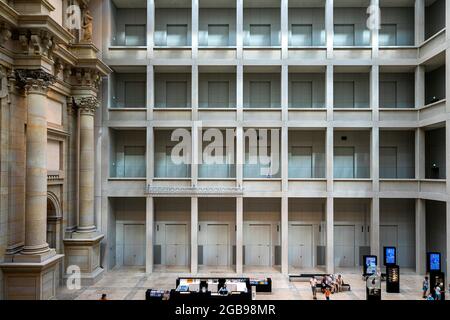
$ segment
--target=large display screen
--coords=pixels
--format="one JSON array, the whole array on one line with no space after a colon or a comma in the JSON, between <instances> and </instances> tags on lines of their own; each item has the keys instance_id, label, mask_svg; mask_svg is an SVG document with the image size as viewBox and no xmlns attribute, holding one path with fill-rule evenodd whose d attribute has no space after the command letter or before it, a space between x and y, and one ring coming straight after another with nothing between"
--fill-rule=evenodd
<instances>
[{"instance_id":1,"label":"large display screen","mask_svg":"<svg viewBox=\"0 0 450 320\"><path fill-rule=\"evenodd\" d=\"M370 274L375 274L377 270L377 257L375 256L366 256L364 257L365 259L366 273L372 275Z\"/></svg>"},{"instance_id":2,"label":"large display screen","mask_svg":"<svg viewBox=\"0 0 450 320\"><path fill-rule=\"evenodd\" d=\"M385 265L395 265L396 263L396 248L394 247L385 247L384 249Z\"/></svg>"},{"instance_id":3,"label":"large display screen","mask_svg":"<svg viewBox=\"0 0 450 320\"><path fill-rule=\"evenodd\" d=\"M441 265L440 261L441 257L440 253L430 253L429 256L429 267L430 271L440 271L441 267L440 265Z\"/></svg>"}]
</instances>

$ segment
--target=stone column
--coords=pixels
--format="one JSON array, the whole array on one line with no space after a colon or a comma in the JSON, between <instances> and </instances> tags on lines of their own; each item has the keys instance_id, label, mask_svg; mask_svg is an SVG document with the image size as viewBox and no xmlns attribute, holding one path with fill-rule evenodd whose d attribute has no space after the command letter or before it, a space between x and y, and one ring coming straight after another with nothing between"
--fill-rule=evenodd
<instances>
[{"instance_id":1,"label":"stone column","mask_svg":"<svg viewBox=\"0 0 450 320\"><path fill-rule=\"evenodd\" d=\"M243 272L243 198L241 197L237 197L236 200L236 273L240 276Z\"/></svg>"},{"instance_id":2,"label":"stone column","mask_svg":"<svg viewBox=\"0 0 450 320\"><path fill-rule=\"evenodd\" d=\"M38 262L42 261L56 253L51 251L46 241L47 227L47 141L46 96L49 85L54 82L54 77L43 71L18 70L17 74L27 94L27 115L26 138L26 188L25 211L25 244L21 254L32 256L34 261Z\"/></svg>"},{"instance_id":3,"label":"stone column","mask_svg":"<svg viewBox=\"0 0 450 320\"><path fill-rule=\"evenodd\" d=\"M95 224L94 183L95 168L94 137L94 114L99 105L97 98L91 95L87 95L75 98L75 103L79 110L79 150L80 154L79 163L79 186L78 225L76 231L71 234L71 238L64 239L65 251L65 264L66 268L74 265L80 268L82 285L89 285L93 284L99 280L103 273L103 269L100 265L100 243L104 236L97 229Z\"/></svg>"},{"instance_id":4,"label":"stone column","mask_svg":"<svg viewBox=\"0 0 450 320\"><path fill-rule=\"evenodd\" d=\"M80 110L80 144L79 148L80 152L79 175L79 219L77 233L91 233L96 231L94 208L94 168L95 164L94 159L94 114L99 105L97 99L93 97L83 97L79 99L76 99L76 103Z\"/></svg>"},{"instance_id":5,"label":"stone column","mask_svg":"<svg viewBox=\"0 0 450 320\"><path fill-rule=\"evenodd\" d=\"M25 241L23 249L19 252L11 256L8 262L1 263L0 267L4 274L4 299L30 299L37 300L54 298L56 293L58 264L63 255L56 254L55 250L50 248L46 241L47 227L47 123L46 115L47 91L54 80L53 76L41 70L16 70L17 85L25 90L27 97L26 148L26 169L25 220ZM17 282L18 277L21 281Z\"/></svg>"}]
</instances>

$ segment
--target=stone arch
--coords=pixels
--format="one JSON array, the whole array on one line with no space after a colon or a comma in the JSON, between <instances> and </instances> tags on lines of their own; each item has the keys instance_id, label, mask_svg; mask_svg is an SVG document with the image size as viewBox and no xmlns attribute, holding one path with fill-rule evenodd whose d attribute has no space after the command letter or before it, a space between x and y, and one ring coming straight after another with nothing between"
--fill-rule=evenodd
<instances>
[{"instance_id":1,"label":"stone arch","mask_svg":"<svg viewBox=\"0 0 450 320\"><path fill-rule=\"evenodd\" d=\"M62 210L58 197L53 192L49 191L47 193L47 242L51 248L55 248L59 253L61 239L60 238L61 232Z\"/></svg>"}]
</instances>

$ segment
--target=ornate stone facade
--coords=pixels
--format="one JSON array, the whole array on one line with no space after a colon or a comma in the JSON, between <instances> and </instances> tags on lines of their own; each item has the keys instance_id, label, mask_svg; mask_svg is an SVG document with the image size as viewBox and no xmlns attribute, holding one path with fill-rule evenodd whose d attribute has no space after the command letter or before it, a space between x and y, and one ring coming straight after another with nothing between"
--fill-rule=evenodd
<instances>
[{"instance_id":1,"label":"ornate stone facade","mask_svg":"<svg viewBox=\"0 0 450 320\"><path fill-rule=\"evenodd\" d=\"M89 13L90 1L49 1L29 0L31 1L1 2L0 10L0 131L0 299L51 299L55 297L56 288L65 277L66 263L72 264L87 260L91 262L87 267L81 266L82 278L97 280L102 271L99 262L99 243L104 236L97 231L93 202L94 116L101 102L96 98L103 78L111 71L97 56L98 50L93 42L94 18ZM84 13L83 45L66 22L65 10L70 5L79 6ZM86 201L80 201L80 193Z\"/></svg>"}]
</instances>

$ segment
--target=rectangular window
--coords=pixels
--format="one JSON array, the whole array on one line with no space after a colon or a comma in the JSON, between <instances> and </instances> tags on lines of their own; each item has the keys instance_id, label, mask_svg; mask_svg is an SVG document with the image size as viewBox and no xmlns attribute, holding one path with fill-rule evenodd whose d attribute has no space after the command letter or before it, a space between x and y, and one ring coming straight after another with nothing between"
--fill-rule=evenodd
<instances>
[{"instance_id":1,"label":"rectangular window","mask_svg":"<svg viewBox=\"0 0 450 320\"><path fill-rule=\"evenodd\" d=\"M208 108L229 108L229 81L208 81Z\"/></svg>"},{"instance_id":2,"label":"rectangular window","mask_svg":"<svg viewBox=\"0 0 450 320\"><path fill-rule=\"evenodd\" d=\"M379 45L382 46L396 46L397 44L397 25L395 24L382 24L379 33Z\"/></svg>"},{"instance_id":3,"label":"rectangular window","mask_svg":"<svg viewBox=\"0 0 450 320\"><path fill-rule=\"evenodd\" d=\"M354 157L354 147L334 147L334 178L355 178Z\"/></svg>"},{"instance_id":4,"label":"rectangular window","mask_svg":"<svg viewBox=\"0 0 450 320\"><path fill-rule=\"evenodd\" d=\"M312 108L312 81L292 81L291 86L291 108Z\"/></svg>"},{"instance_id":5,"label":"rectangular window","mask_svg":"<svg viewBox=\"0 0 450 320\"><path fill-rule=\"evenodd\" d=\"M250 81L250 108L271 108L271 81Z\"/></svg>"},{"instance_id":6,"label":"rectangular window","mask_svg":"<svg viewBox=\"0 0 450 320\"><path fill-rule=\"evenodd\" d=\"M223 25L211 24L209 25L208 26L208 46L228 46L229 44L229 25Z\"/></svg>"},{"instance_id":7,"label":"rectangular window","mask_svg":"<svg viewBox=\"0 0 450 320\"><path fill-rule=\"evenodd\" d=\"M397 147L380 147L380 178L397 178Z\"/></svg>"},{"instance_id":8,"label":"rectangular window","mask_svg":"<svg viewBox=\"0 0 450 320\"><path fill-rule=\"evenodd\" d=\"M397 82L395 81L380 81L379 95L380 107L383 108L397 108Z\"/></svg>"},{"instance_id":9,"label":"rectangular window","mask_svg":"<svg viewBox=\"0 0 450 320\"><path fill-rule=\"evenodd\" d=\"M166 108L187 108L187 81L166 81Z\"/></svg>"},{"instance_id":10,"label":"rectangular window","mask_svg":"<svg viewBox=\"0 0 450 320\"><path fill-rule=\"evenodd\" d=\"M354 81L334 81L334 108L355 108L355 85Z\"/></svg>"},{"instance_id":11,"label":"rectangular window","mask_svg":"<svg viewBox=\"0 0 450 320\"><path fill-rule=\"evenodd\" d=\"M289 177L294 178L313 178L313 170L312 165L313 167L312 154L312 147L292 146L290 151L289 158Z\"/></svg>"},{"instance_id":12,"label":"rectangular window","mask_svg":"<svg viewBox=\"0 0 450 320\"><path fill-rule=\"evenodd\" d=\"M185 24L181 25L169 24L167 26L167 46L187 46L188 44L188 26Z\"/></svg>"},{"instance_id":13,"label":"rectangular window","mask_svg":"<svg viewBox=\"0 0 450 320\"><path fill-rule=\"evenodd\" d=\"M252 46L270 46L271 44L271 28L270 24L251 24L250 27L250 40L249 45Z\"/></svg>"},{"instance_id":14,"label":"rectangular window","mask_svg":"<svg viewBox=\"0 0 450 320\"><path fill-rule=\"evenodd\" d=\"M336 24L334 27L334 45L337 46L354 46L355 44L355 28L353 24Z\"/></svg>"},{"instance_id":15,"label":"rectangular window","mask_svg":"<svg viewBox=\"0 0 450 320\"><path fill-rule=\"evenodd\" d=\"M125 108L144 108L146 104L146 85L145 81L125 81L124 86Z\"/></svg>"},{"instance_id":16,"label":"rectangular window","mask_svg":"<svg viewBox=\"0 0 450 320\"><path fill-rule=\"evenodd\" d=\"M146 173L145 149L144 146L124 146L124 177L145 177Z\"/></svg>"},{"instance_id":17,"label":"rectangular window","mask_svg":"<svg viewBox=\"0 0 450 320\"><path fill-rule=\"evenodd\" d=\"M165 170L165 176L163 177L188 177L189 173L188 166L188 164L183 163L179 164L172 161L172 154L173 146L166 146L166 157L165 161L166 165ZM181 151L181 153L176 156L184 157L185 156Z\"/></svg>"},{"instance_id":18,"label":"rectangular window","mask_svg":"<svg viewBox=\"0 0 450 320\"><path fill-rule=\"evenodd\" d=\"M146 25L128 24L126 25L125 26L125 45L128 46L145 46L146 44Z\"/></svg>"},{"instance_id":19,"label":"rectangular window","mask_svg":"<svg viewBox=\"0 0 450 320\"><path fill-rule=\"evenodd\" d=\"M312 46L312 25L310 24L293 24L291 28L291 45L294 46Z\"/></svg>"}]
</instances>

